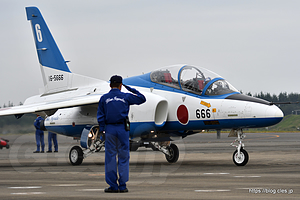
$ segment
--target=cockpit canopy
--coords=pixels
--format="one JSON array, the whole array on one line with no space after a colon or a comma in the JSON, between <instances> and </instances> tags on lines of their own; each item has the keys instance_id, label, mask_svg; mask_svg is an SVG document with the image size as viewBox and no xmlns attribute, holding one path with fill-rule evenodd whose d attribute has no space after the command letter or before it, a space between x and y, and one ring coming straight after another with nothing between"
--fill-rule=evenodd
<instances>
[{"instance_id":1,"label":"cockpit canopy","mask_svg":"<svg viewBox=\"0 0 300 200\"><path fill-rule=\"evenodd\" d=\"M194 93L199 95L214 96L227 94L231 93L238 92L233 86L220 76L215 73L208 70L204 68L185 65L185 66L180 65L174 66L164 68L154 71L150 74L151 81L178 89L188 92Z\"/></svg>"}]
</instances>

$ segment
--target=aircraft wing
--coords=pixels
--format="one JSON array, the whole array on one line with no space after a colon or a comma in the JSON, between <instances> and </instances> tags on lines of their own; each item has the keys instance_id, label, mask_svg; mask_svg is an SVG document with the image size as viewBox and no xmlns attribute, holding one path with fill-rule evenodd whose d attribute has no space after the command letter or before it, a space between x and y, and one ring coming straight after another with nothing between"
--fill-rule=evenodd
<instances>
[{"instance_id":1,"label":"aircraft wing","mask_svg":"<svg viewBox=\"0 0 300 200\"><path fill-rule=\"evenodd\" d=\"M11 115L21 115L29 113L34 113L46 111L55 110L63 108L67 108L77 106L87 105L96 104L98 103L100 98L103 95L99 94L92 94L87 96L87 95L79 97L75 97L68 99L51 101L47 102L43 102L32 104L4 108L0 109L0 116Z\"/></svg>"}]
</instances>

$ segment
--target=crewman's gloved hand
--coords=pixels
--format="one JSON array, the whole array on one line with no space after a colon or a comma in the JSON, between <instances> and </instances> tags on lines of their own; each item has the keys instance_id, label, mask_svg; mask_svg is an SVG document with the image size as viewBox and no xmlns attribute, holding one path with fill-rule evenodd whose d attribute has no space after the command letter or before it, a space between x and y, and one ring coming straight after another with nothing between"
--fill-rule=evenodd
<instances>
[{"instance_id":1,"label":"crewman's gloved hand","mask_svg":"<svg viewBox=\"0 0 300 200\"><path fill-rule=\"evenodd\" d=\"M122 85L129 91L131 91L132 88L124 84Z\"/></svg>"},{"instance_id":2,"label":"crewman's gloved hand","mask_svg":"<svg viewBox=\"0 0 300 200\"><path fill-rule=\"evenodd\" d=\"M123 84L124 87L129 91L135 94L137 93L137 90L128 86Z\"/></svg>"}]
</instances>

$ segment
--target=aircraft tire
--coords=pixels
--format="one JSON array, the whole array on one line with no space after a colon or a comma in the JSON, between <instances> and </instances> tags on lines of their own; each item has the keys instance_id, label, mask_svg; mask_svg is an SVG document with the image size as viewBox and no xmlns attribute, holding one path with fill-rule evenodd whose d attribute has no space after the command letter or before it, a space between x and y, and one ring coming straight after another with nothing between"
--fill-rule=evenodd
<instances>
[{"instance_id":1,"label":"aircraft tire","mask_svg":"<svg viewBox=\"0 0 300 200\"><path fill-rule=\"evenodd\" d=\"M131 140L129 146L130 144L130 151L137 151L137 150L140 146L139 147L139 143L133 142Z\"/></svg>"},{"instance_id":2,"label":"aircraft tire","mask_svg":"<svg viewBox=\"0 0 300 200\"><path fill-rule=\"evenodd\" d=\"M138 146L130 145L130 151L137 151L137 150L139 147Z\"/></svg>"},{"instance_id":3,"label":"aircraft tire","mask_svg":"<svg viewBox=\"0 0 300 200\"><path fill-rule=\"evenodd\" d=\"M71 164L74 165L80 165L82 163L83 159L83 152L81 148L82 147L77 146L73 146L75 147L72 147L69 153L69 159Z\"/></svg>"},{"instance_id":4,"label":"aircraft tire","mask_svg":"<svg viewBox=\"0 0 300 200\"><path fill-rule=\"evenodd\" d=\"M241 149L241 156L239 159L237 153L238 151L236 150L233 154L233 162L238 166L244 166L248 163L249 157L248 153L247 152L247 151L242 148Z\"/></svg>"},{"instance_id":5,"label":"aircraft tire","mask_svg":"<svg viewBox=\"0 0 300 200\"><path fill-rule=\"evenodd\" d=\"M170 151L168 152L170 152L171 156L165 155L166 159L169 163L176 163L179 157L179 150L177 146L178 145L172 144L166 148Z\"/></svg>"}]
</instances>

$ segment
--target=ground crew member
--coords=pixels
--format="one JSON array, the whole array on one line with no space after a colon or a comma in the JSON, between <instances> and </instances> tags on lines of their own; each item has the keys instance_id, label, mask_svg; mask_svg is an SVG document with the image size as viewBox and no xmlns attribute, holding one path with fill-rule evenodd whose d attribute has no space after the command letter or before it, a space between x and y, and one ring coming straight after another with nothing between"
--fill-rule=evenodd
<instances>
[{"instance_id":1,"label":"ground crew member","mask_svg":"<svg viewBox=\"0 0 300 200\"><path fill-rule=\"evenodd\" d=\"M55 148L54 152L58 152L58 147L57 138L57 134L53 133L49 131L48 132L48 149L47 153L52 153L52 139L54 144L54 150Z\"/></svg>"},{"instance_id":2,"label":"ground crew member","mask_svg":"<svg viewBox=\"0 0 300 200\"><path fill-rule=\"evenodd\" d=\"M126 118L128 119L129 106L135 104L139 105L145 102L146 100L145 96L139 92L137 90L125 85L124 86L127 90L133 93L124 93L120 91L122 87L122 77L116 75L111 77L110 81L110 85L111 89L109 93L105 94L101 97L99 102L97 114L97 118L99 125L99 129L100 133L105 131L105 175L106 181L110 187L105 189L105 192L117 193L118 192L128 192L126 184L129 178L129 130L125 130ZM117 164L116 157L118 154L118 167ZM118 174L116 173L118 168Z\"/></svg>"},{"instance_id":3,"label":"ground crew member","mask_svg":"<svg viewBox=\"0 0 300 200\"><path fill-rule=\"evenodd\" d=\"M36 129L35 135L36 137L37 150L32 153L44 153L44 149L45 145L44 140L44 133L41 129L40 127L40 123L44 120L43 119L41 116L37 115L37 117L34 122L34 125ZM40 145L41 147L41 152L40 149Z\"/></svg>"}]
</instances>

